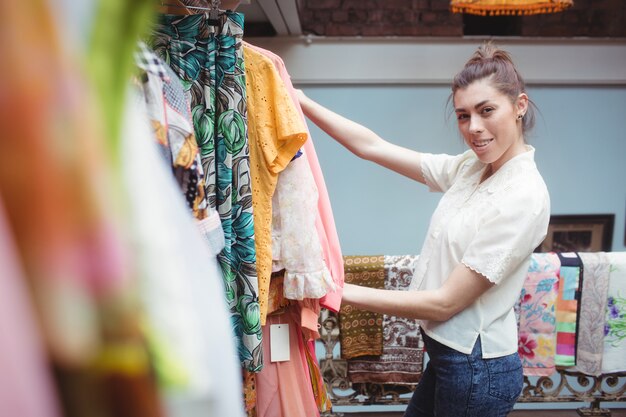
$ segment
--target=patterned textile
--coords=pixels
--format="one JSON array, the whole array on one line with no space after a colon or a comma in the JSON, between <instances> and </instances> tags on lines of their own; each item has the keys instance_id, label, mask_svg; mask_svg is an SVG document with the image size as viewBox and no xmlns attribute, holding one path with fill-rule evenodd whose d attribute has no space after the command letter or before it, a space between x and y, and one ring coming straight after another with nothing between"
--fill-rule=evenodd
<instances>
[{"instance_id":1,"label":"patterned textile","mask_svg":"<svg viewBox=\"0 0 626 417\"><path fill-rule=\"evenodd\" d=\"M584 278L582 287L581 304L578 331L577 362L575 369L580 372L596 376L602 374L602 355L604 348L604 333L606 318L607 297L609 280L610 266L606 253L602 252L595 253L578 253L584 266Z\"/></svg>"},{"instance_id":2,"label":"patterned textile","mask_svg":"<svg viewBox=\"0 0 626 417\"><path fill-rule=\"evenodd\" d=\"M261 326L254 235L254 227L246 118L247 114L245 81L241 40L243 33L243 14L226 12L220 16L222 24L217 28L208 24L204 14L182 16L162 15L155 29L152 47L174 70L191 96L191 103L196 139L201 150L201 159L205 174L205 191L211 207L216 207L221 217L226 243L224 250L218 256L223 271L226 295L231 313L231 318L239 344L240 359L244 367L253 371L259 371L263 365Z\"/></svg>"},{"instance_id":3,"label":"patterned textile","mask_svg":"<svg viewBox=\"0 0 626 417\"><path fill-rule=\"evenodd\" d=\"M244 406L247 417L257 417L256 407L257 395L256 384L256 380L257 374L244 369L242 374L243 380L243 386Z\"/></svg>"},{"instance_id":4,"label":"patterned textile","mask_svg":"<svg viewBox=\"0 0 626 417\"><path fill-rule=\"evenodd\" d=\"M383 318L383 343L382 354L377 357L352 359L348 360L348 373L351 383L416 384L422 376L424 348L418 321L391 316L385 314ZM386 256L384 258L385 281L384 288L391 290L407 290L413 276L413 269L417 256L412 255L398 256Z\"/></svg>"},{"instance_id":5,"label":"patterned textile","mask_svg":"<svg viewBox=\"0 0 626 417\"><path fill-rule=\"evenodd\" d=\"M556 318L555 306L558 293L558 277L560 266L559 257L554 253L532 253L531 260L527 277L521 292L519 302L519 345L518 352L524 368L524 374L530 376L550 376L555 370L554 356L556 351L556 334L555 330Z\"/></svg>"},{"instance_id":6,"label":"patterned textile","mask_svg":"<svg viewBox=\"0 0 626 417\"><path fill-rule=\"evenodd\" d=\"M305 354L310 376L313 393L314 398L320 412L328 412L331 410L332 406L331 400L325 383L323 379L315 351L315 340L305 340Z\"/></svg>"},{"instance_id":7,"label":"patterned textile","mask_svg":"<svg viewBox=\"0 0 626 417\"><path fill-rule=\"evenodd\" d=\"M268 294L268 315L274 313L274 312L283 308L290 304L290 301L284 297L284 270L280 270L272 273L270 283Z\"/></svg>"},{"instance_id":8,"label":"patterned textile","mask_svg":"<svg viewBox=\"0 0 626 417\"><path fill-rule=\"evenodd\" d=\"M208 206L204 192L204 174L202 169L198 147L194 136L190 109L181 84L178 79L162 60L149 50L142 41L136 54L137 66L146 72L146 78L143 84L143 94L146 101L146 106L155 136L163 156L172 167L187 202L195 217L200 220L208 216Z\"/></svg>"},{"instance_id":9,"label":"patterned textile","mask_svg":"<svg viewBox=\"0 0 626 417\"><path fill-rule=\"evenodd\" d=\"M559 289L556 307L556 320L557 344L555 358L555 366L574 366L576 362L577 333L581 287L583 276L583 265L577 253L558 253L561 263L561 267L559 273Z\"/></svg>"},{"instance_id":10,"label":"patterned textile","mask_svg":"<svg viewBox=\"0 0 626 417\"><path fill-rule=\"evenodd\" d=\"M626 371L626 252L611 252L607 254L610 265L610 271L608 291L608 297L606 313L606 322L604 330L604 348L602 362L602 373L621 372Z\"/></svg>"},{"instance_id":11,"label":"patterned textile","mask_svg":"<svg viewBox=\"0 0 626 417\"><path fill-rule=\"evenodd\" d=\"M381 314L371 312L355 308L348 304L341 307L339 314L341 353L344 359L367 355L382 355L382 322L383 318ZM385 284L384 255L378 256L344 256L345 282L368 287L383 289Z\"/></svg>"},{"instance_id":12,"label":"patterned textile","mask_svg":"<svg viewBox=\"0 0 626 417\"><path fill-rule=\"evenodd\" d=\"M146 72L143 87L143 94L146 102L146 106L156 140L162 155L170 166L177 181L189 208L198 222L198 226L212 254L216 255L226 246L219 214L214 208L210 207L205 195L204 173L194 132L190 104L180 81L170 68L141 41L135 56L138 67Z\"/></svg>"},{"instance_id":13,"label":"patterned textile","mask_svg":"<svg viewBox=\"0 0 626 417\"><path fill-rule=\"evenodd\" d=\"M137 66L147 72L155 75L163 80L169 80L169 77L166 64L150 50L144 42L139 42L138 48L135 52L135 62Z\"/></svg>"}]
</instances>

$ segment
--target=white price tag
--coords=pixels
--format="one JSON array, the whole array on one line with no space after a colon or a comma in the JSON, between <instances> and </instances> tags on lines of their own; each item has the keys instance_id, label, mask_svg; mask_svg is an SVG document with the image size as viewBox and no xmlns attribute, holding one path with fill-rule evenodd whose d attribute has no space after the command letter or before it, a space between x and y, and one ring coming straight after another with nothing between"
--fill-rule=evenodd
<instances>
[{"instance_id":1,"label":"white price tag","mask_svg":"<svg viewBox=\"0 0 626 417\"><path fill-rule=\"evenodd\" d=\"M289 324L275 324L270 326L270 350L271 362L290 361L289 329Z\"/></svg>"}]
</instances>

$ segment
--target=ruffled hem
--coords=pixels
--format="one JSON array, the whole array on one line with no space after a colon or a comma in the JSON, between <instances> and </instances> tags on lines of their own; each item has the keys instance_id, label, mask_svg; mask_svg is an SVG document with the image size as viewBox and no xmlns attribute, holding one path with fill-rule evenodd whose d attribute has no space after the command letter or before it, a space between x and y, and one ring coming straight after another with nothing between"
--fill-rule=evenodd
<instances>
[{"instance_id":1,"label":"ruffled hem","mask_svg":"<svg viewBox=\"0 0 626 417\"><path fill-rule=\"evenodd\" d=\"M328 269L325 265L321 271L300 273L286 271L284 278L284 297L293 300L302 300L306 298L318 299L324 296L330 291L335 291L335 284Z\"/></svg>"}]
</instances>

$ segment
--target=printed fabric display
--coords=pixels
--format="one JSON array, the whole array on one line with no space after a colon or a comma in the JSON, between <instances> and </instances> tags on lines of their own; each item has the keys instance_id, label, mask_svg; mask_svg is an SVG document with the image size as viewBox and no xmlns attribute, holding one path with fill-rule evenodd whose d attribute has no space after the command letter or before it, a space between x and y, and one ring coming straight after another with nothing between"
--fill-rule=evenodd
<instances>
[{"instance_id":1,"label":"printed fabric display","mask_svg":"<svg viewBox=\"0 0 626 417\"><path fill-rule=\"evenodd\" d=\"M607 302L605 327L604 328L604 346L602 364L602 373L622 372L626 371L626 252L609 252L607 255L610 266L610 271Z\"/></svg>"},{"instance_id":2,"label":"printed fabric display","mask_svg":"<svg viewBox=\"0 0 626 417\"><path fill-rule=\"evenodd\" d=\"M310 375L314 399L317 405L319 411L323 413L331 411L332 407L331 399L321 372L315 351L315 340L310 339L305 341L305 353Z\"/></svg>"},{"instance_id":3,"label":"printed fabric display","mask_svg":"<svg viewBox=\"0 0 626 417\"><path fill-rule=\"evenodd\" d=\"M383 337L382 352L380 356L361 357L348 360L348 373L349 379L353 384L360 383L371 383L401 385L417 384L422 376L424 348L418 321L384 314L382 323ZM384 288L390 290L408 290L413 274L413 270L417 255L393 256L385 255L384 260L385 281Z\"/></svg>"},{"instance_id":4,"label":"printed fabric display","mask_svg":"<svg viewBox=\"0 0 626 417\"><path fill-rule=\"evenodd\" d=\"M607 298L610 272L610 262L605 252L598 252L594 253L578 253L584 266L584 277L582 289L580 315L578 329L578 339L576 371L591 375L599 376L602 372L602 355L604 348L604 333L606 321Z\"/></svg>"},{"instance_id":5,"label":"printed fabric display","mask_svg":"<svg viewBox=\"0 0 626 417\"><path fill-rule=\"evenodd\" d=\"M555 358L555 366L574 366L576 362L577 334L581 291L581 286L583 278L583 266L580 258L577 253L571 252L558 254L561 264L559 272L559 288L556 306L556 333L557 342Z\"/></svg>"},{"instance_id":6,"label":"printed fabric display","mask_svg":"<svg viewBox=\"0 0 626 417\"><path fill-rule=\"evenodd\" d=\"M213 255L217 255L225 246L224 235L221 227L219 215L215 209L209 206L205 197L204 174L200 158L200 154L193 130L190 106L179 79L167 65L147 47L145 43L141 42L135 56L138 67L145 71L145 79L142 90L146 103L146 108L160 153L171 167L186 202L193 215L198 221L198 225Z\"/></svg>"},{"instance_id":7,"label":"printed fabric display","mask_svg":"<svg viewBox=\"0 0 626 417\"><path fill-rule=\"evenodd\" d=\"M382 355L382 345L383 338L382 329L382 314L367 311L356 308L349 304L344 304L341 308L339 315L341 351L342 358L347 359L368 355ZM344 256L345 282L366 287L383 289L385 284L384 255L377 256Z\"/></svg>"},{"instance_id":8,"label":"printed fabric display","mask_svg":"<svg viewBox=\"0 0 626 417\"><path fill-rule=\"evenodd\" d=\"M558 295L559 281L560 259L556 253L532 253L528 273L521 292L518 306L519 314L519 345L518 352L521 359L525 375L532 376L549 376L555 371L556 336L556 303Z\"/></svg>"},{"instance_id":9,"label":"printed fabric display","mask_svg":"<svg viewBox=\"0 0 626 417\"><path fill-rule=\"evenodd\" d=\"M152 48L177 74L190 97L195 134L205 175L205 192L210 205L219 212L226 245L218 257L223 274L226 296L234 329L239 342L240 361L245 368L251 371L259 371L263 365L261 319L259 301L250 168L250 160L247 131L247 98L241 39L243 35L243 14L226 11L220 15L220 25L212 26L205 14L181 16L171 15L162 15L153 35Z\"/></svg>"}]
</instances>

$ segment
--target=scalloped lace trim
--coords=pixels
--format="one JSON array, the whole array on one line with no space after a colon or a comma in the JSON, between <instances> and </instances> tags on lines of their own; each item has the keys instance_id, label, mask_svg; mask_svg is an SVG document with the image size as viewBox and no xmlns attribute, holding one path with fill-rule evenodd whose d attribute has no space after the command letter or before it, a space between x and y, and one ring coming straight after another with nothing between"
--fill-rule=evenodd
<instances>
[{"instance_id":1,"label":"scalloped lace trim","mask_svg":"<svg viewBox=\"0 0 626 417\"><path fill-rule=\"evenodd\" d=\"M492 283L497 285L497 281L492 278L488 275L480 271L463 261L461 263L469 269L475 272L484 277Z\"/></svg>"},{"instance_id":2,"label":"scalloped lace trim","mask_svg":"<svg viewBox=\"0 0 626 417\"><path fill-rule=\"evenodd\" d=\"M297 272L286 272L284 278L284 297L293 300L302 300L306 298L321 298L330 291L335 291L336 287L328 268L325 265L321 271L301 273Z\"/></svg>"},{"instance_id":3,"label":"scalloped lace trim","mask_svg":"<svg viewBox=\"0 0 626 417\"><path fill-rule=\"evenodd\" d=\"M491 282L495 284L499 283L501 281L503 273L514 257L514 251L503 251L493 254L485 255L481 263L481 271L469 265L465 261L461 261L465 266L486 277Z\"/></svg>"}]
</instances>

